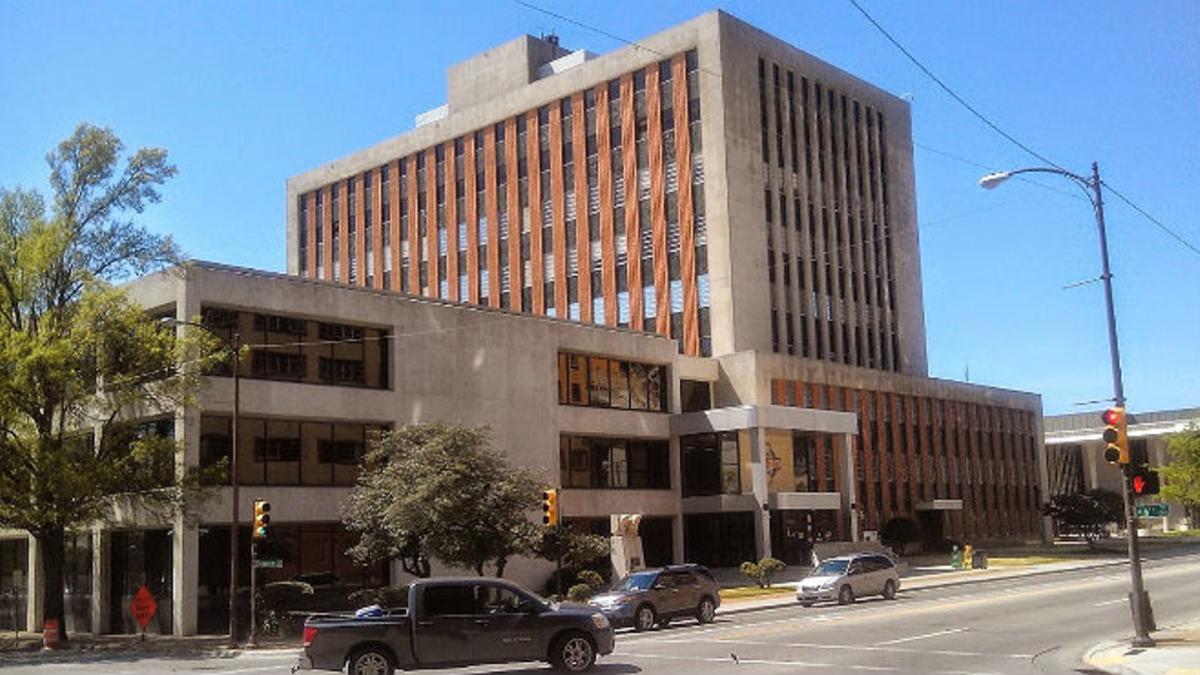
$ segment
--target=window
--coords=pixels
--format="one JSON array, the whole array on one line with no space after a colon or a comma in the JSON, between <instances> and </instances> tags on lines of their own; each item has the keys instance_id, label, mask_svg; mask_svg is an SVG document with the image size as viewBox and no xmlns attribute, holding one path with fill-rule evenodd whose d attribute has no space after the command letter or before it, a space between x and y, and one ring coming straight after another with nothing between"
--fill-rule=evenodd
<instances>
[{"instance_id":1,"label":"window","mask_svg":"<svg viewBox=\"0 0 1200 675\"><path fill-rule=\"evenodd\" d=\"M559 353L559 403L564 404L661 412L668 410L666 394L667 375L666 367L607 358L569 353Z\"/></svg>"},{"instance_id":2,"label":"window","mask_svg":"<svg viewBox=\"0 0 1200 675\"><path fill-rule=\"evenodd\" d=\"M426 618L432 618L454 616L469 616L475 614L475 586L467 585L438 585L434 584L425 588L421 596L424 606L424 614Z\"/></svg>"},{"instance_id":3,"label":"window","mask_svg":"<svg viewBox=\"0 0 1200 675\"><path fill-rule=\"evenodd\" d=\"M741 464L737 432L715 433L680 436L684 497L741 493Z\"/></svg>"},{"instance_id":4,"label":"window","mask_svg":"<svg viewBox=\"0 0 1200 675\"><path fill-rule=\"evenodd\" d=\"M710 382L680 379L680 393L682 412L694 412L712 409L711 394L711 387Z\"/></svg>"},{"instance_id":5,"label":"window","mask_svg":"<svg viewBox=\"0 0 1200 675\"><path fill-rule=\"evenodd\" d=\"M560 483L564 488L605 489L670 489L669 444L667 440L644 440L620 438L564 436L560 437Z\"/></svg>"}]
</instances>

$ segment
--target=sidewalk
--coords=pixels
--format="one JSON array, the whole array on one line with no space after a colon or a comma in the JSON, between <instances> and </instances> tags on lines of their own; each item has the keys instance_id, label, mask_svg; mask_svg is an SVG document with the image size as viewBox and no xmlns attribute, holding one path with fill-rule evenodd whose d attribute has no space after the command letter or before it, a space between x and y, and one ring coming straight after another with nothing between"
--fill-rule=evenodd
<instances>
[{"instance_id":1,"label":"sidewalk","mask_svg":"<svg viewBox=\"0 0 1200 675\"><path fill-rule=\"evenodd\" d=\"M243 648L230 649L227 636L195 636L147 635L144 640L139 635L105 635L77 634L71 636L68 642L62 643L51 653L94 652L114 651L153 654L189 654L206 655L218 658L227 657L247 650ZM42 633L18 632L7 631L0 634L0 665L4 664L6 657L24 653L41 652L43 643ZM258 650L298 647L298 638L262 638Z\"/></svg>"},{"instance_id":2,"label":"sidewalk","mask_svg":"<svg viewBox=\"0 0 1200 675\"><path fill-rule=\"evenodd\" d=\"M1125 559L1117 557L1105 557L1096 559L1038 564L1021 567L968 570L953 570L948 565L920 566L912 568L908 574L902 576L900 586L902 592L920 591L965 584L982 583L1084 569L1096 569L1108 567L1120 567L1128 564ZM796 601L792 592L769 597L722 601L721 614L739 613L794 605ZM798 580L775 584L778 586L794 589L799 585Z\"/></svg>"},{"instance_id":3,"label":"sidewalk","mask_svg":"<svg viewBox=\"0 0 1200 675\"><path fill-rule=\"evenodd\" d=\"M1084 657L1084 664L1104 672L1125 675L1200 675L1200 620L1193 620L1157 631L1152 636L1158 644L1154 648L1140 649L1130 648L1127 640L1123 642L1108 641L1094 646Z\"/></svg>"}]
</instances>

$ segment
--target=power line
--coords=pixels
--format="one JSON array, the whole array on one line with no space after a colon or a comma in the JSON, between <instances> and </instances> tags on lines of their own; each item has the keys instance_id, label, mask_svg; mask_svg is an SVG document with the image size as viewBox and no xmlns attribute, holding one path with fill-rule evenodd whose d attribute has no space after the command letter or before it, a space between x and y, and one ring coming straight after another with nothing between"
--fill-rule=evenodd
<instances>
[{"instance_id":1,"label":"power line","mask_svg":"<svg viewBox=\"0 0 1200 675\"><path fill-rule=\"evenodd\" d=\"M1127 197L1106 181L1101 181L1104 186L1126 204L1181 244L1198 255L1200 255L1200 248L1190 242L1154 217Z\"/></svg>"},{"instance_id":2,"label":"power line","mask_svg":"<svg viewBox=\"0 0 1200 675\"><path fill-rule=\"evenodd\" d=\"M1064 168L1022 142L998 126L952 89L919 60L866 11L857 0L847 0L850 4L868 20L877 30L915 65L949 95L973 115L994 131L1020 149L1050 166L1064 171ZM1143 209L1107 182L1102 182L1110 191L1134 210L1194 253L1200 256L1200 249L1195 245Z\"/></svg>"}]
</instances>

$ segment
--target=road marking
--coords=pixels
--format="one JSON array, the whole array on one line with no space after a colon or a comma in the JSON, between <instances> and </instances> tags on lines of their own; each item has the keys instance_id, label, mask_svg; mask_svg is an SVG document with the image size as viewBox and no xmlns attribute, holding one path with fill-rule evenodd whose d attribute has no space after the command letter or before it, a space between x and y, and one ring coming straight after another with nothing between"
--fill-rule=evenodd
<instances>
[{"instance_id":1,"label":"road marking","mask_svg":"<svg viewBox=\"0 0 1200 675\"><path fill-rule=\"evenodd\" d=\"M1119 598L1117 599L1096 603L1092 606L1096 607L1101 607L1126 602L1126 598Z\"/></svg>"},{"instance_id":2,"label":"road marking","mask_svg":"<svg viewBox=\"0 0 1200 675\"><path fill-rule=\"evenodd\" d=\"M842 645L823 643L781 642L761 641L719 638L720 644L756 646L765 646L783 648L812 649L816 650L857 651L921 654L931 654L943 656L964 657L985 657L1027 659L1033 658L1034 654L1003 654L992 652L976 652L957 650L945 650L922 648L910 648L891 646L851 645ZM661 643L674 644L695 644L695 639L678 638L680 639L662 640Z\"/></svg>"},{"instance_id":3,"label":"road marking","mask_svg":"<svg viewBox=\"0 0 1200 675\"><path fill-rule=\"evenodd\" d=\"M886 641L876 643L876 646L883 646L892 645L934 637L964 632L968 628L960 627L913 636Z\"/></svg>"},{"instance_id":4,"label":"road marking","mask_svg":"<svg viewBox=\"0 0 1200 675\"><path fill-rule=\"evenodd\" d=\"M737 665L759 665L810 668L856 670L878 672L896 672L921 673L939 675L1001 675L994 673L982 673L978 671L944 670L914 670L893 667L827 663L791 660L778 660L743 658L739 657L736 661ZM707 657L625 653L621 655L637 658L660 659L682 661L695 661L709 663L735 663L731 657Z\"/></svg>"}]
</instances>

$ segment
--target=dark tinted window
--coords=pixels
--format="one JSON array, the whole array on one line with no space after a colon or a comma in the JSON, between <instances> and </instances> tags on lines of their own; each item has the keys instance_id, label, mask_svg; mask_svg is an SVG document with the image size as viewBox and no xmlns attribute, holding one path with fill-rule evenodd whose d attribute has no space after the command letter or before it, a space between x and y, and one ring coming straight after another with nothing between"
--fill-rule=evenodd
<instances>
[{"instance_id":1,"label":"dark tinted window","mask_svg":"<svg viewBox=\"0 0 1200 675\"><path fill-rule=\"evenodd\" d=\"M426 617L430 618L439 616L470 615L475 613L474 591L475 587L465 585L459 586L451 585L431 586L424 589L424 610Z\"/></svg>"}]
</instances>

